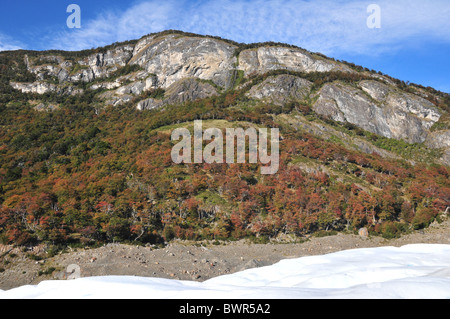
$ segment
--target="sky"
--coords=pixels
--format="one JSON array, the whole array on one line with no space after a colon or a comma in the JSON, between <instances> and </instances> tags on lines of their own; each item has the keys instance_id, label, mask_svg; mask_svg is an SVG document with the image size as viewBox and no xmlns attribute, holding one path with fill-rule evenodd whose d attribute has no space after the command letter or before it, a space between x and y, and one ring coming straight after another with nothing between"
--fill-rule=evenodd
<instances>
[{"instance_id":1,"label":"sky","mask_svg":"<svg viewBox=\"0 0 450 319\"><path fill-rule=\"evenodd\" d=\"M201 34L218 36L239 42L250 43L268 41L280 42L297 45L313 52L319 52L339 60L343 60L385 73L399 79L429 86L450 94L450 0L346 0L136 0L132 1L120 0L16 0L3 2L0 14L0 51L21 49L34 50L60 49L65 50L78 50L94 48L120 41L136 39L150 33L173 29ZM73 12L66 12L70 4L77 4L80 9L81 28L69 28L67 20ZM368 10L373 3L378 7L379 11ZM376 28L367 20L379 22Z\"/></svg>"}]
</instances>

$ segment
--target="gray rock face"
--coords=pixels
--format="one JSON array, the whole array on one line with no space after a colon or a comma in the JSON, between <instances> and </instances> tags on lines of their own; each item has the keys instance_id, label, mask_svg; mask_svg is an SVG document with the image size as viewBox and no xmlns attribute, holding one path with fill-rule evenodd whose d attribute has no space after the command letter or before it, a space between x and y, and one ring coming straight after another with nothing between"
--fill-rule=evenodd
<instances>
[{"instance_id":1,"label":"gray rock face","mask_svg":"<svg viewBox=\"0 0 450 319\"><path fill-rule=\"evenodd\" d=\"M381 101L385 101L389 94L393 91L389 86L377 81L370 81L364 80L366 81L361 81L359 84L362 90L368 94L375 100Z\"/></svg>"},{"instance_id":2,"label":"gray rock face","mask_svg":"<svg viewBox=\"0 0 450 319\"><path fill-rule=\"evenodd\" d=\"M442 149L443 153L441 159L442 163L447 164L445 165L450 165L450 130L445 130L441 131L438 131L430 133L427 138L425 142L425 145L430 148L435 149Z\"/></svg>"},{"instance_id":3,"label":"gray rock face","mask_svg":"<svg viewBox=\"0 0 450 319\"><path fill-rule=\"evenodd\" d=\"M325 140L337 139L341 141L346 147L369 154L376 153L385 158L391 158L398 159L400 157L393 153L376 146L364 139L355 136L351 136L327 124L313 121L309 121L301 116L297 115L293 116L283 114L278 116L278 119L282 118L282 122L288 124L293 127L298 131L304 131L319 137Z\"/></svg>"},{"instance_id":4,"label":"gray rock face","mask_svg":"<svg viewBox=\"0 0 450 319\"><path fill-rule=\"evenodd\" d=\"M428 147L433 148L441 148L443 147L450 148L450 130L443 130L445 131L441 131L433 132L429 134L425 143Z\"/></svg>"},{"instance_id":5,"label":"gray rock face","mask_svg":"<svg viewBox=\"0 0 450 319\"><path fill-rule=\"evenodd\" d=\"M239 69L244 71L246 76L253 74L251 73L263 74L273 70L286 70L298 72L317 72L340 71L344 71L351 72L349 68L334 62L323 59L315 58L304 50L280 47L262 47L257 49L251 49L242 51L239 56Z\"/></svg>"},{"instance_id":6,"label":"gray rock face","mask_svg":"<svg viewBox=\"0 0 450 319\"><path fill-rule=\"evenodd\" d=\"M318 99L314 105L314 110L318 113L340 122L348 122L368 131L389 138L402 139L411 143L421 143L425 141L432 125L439 120L441 114L430 102L414 95L405 93L400 93L384 84L373 81L367 81L360 84L363 90L337 82L324 85L317 95Z\"/></svg>"},{"instance_id":7,"label":"gray rock face","mask_svg":"<svg viewBox=\"0 0 450 319\"><path fill-rule=\"evenodd\" d=\"M251 88L247 95L249 97L278 105L282 105L291 101L302 100L309 94L312 86L312 83L304 79L290 75L281 75L277 76L272 76L268 78L262 83Z\"/></svg>"},{"instance_id":8,"label":"gray rock face","mask_svg":"<svg viewBox=\"0 0 450 319\"><path fill-rule=\"evenodd\" d=\"M237 48L222 41L208 38L186 37L181 37L174 35L169 36L143 39L136 46L132 60L129 62L142 66L149 73L157 74L160 87L167 88L174 83L182 79L194 77L205 80L210 80L219 86L227 88L231 85L232 72L235 68L236 58L232 56Z\"/></svg>"},{"instance_id":9,"label":"gray rock face","mask_svg":"<svg viewBox=\"0 0 450 319\"><path fill-rule=\"evenodd\" d=\"M401 109L402 111L414 114L418 117L427 120L434 123L440 120L441 114L431 102L421 97L415 95L397 91L392 87L377 81L361 81L359 84L361 88L375 100L379 102L383 102L390 106Z\"/></svg>"},{"instance_id":10,"label":"gray rock face","mask_svg":"<svg viewBox=\"0 0 450 319\"><path fill-rule=\"evenodd\" d=\"M21 91L24 93L33 93L44 94L48 92L51 92L56 91L57 87L55 85L44 82L40 82L36 81L38 82L29 83L25 83L11 82L10 84L13 88Z\"/></svg>"},{"instance_id":11,"label":"gray rock face","mask_svg":"<svg viewBox=\"0 0 450 319\"><path fill-rule=\"evenodd\" d=\"M36 81L32 83L25 83L11 82L10 84L13 88L21 91L24 93L31 93L44 94L50 92L54 92L58 94L71 95L77 95L83 93L83 90L72 86L60 86L53 84L45 82Z\"/></svg>"},{"instance_id":12,"label":"gray rock face","mask_svg":"<svg viewBox=\"0 0 450 319\"><path fill-rule=\"evenodd\" d=\"M134 96L138 96L143 93L150 90L158 88L158 78L154 75L149 75L143 71L140 71L117 78L114 82L104 82L93 84L90 88L95 90L98 89L105 89L109 90L99 95L105 102L105 104L114 106L122 104L131 100Z\"/></svg>"},{"instance_id":13,"label":"gray rock face","mask_svg":"<svg viewBox=\"0 0 450 319\"><path fill-rule=\"evenodd\" d=\"M105 79L118 69L127 65L137 64L144 69L144 78L154 76L158 87L166 89L176 82L186 78L195 78L212 81L218 86L227 89L231 87L236 70L242 70L247 75L254 73L262 74L274 70L282 69L300 72L323 72L336 70L352 72L349 68L343 65L311 54L304 50L280 47L262 47L257 49L245 50L236 58L235 54L237 47L217 39L201 37L188 37L180 35L170 35L162 36L156 35L143 38L134 45L119 46L104 53L96 53L79 60L66 60L63 56L51 55L46 55L36 58L27 58L26 63L30 72L35 73L39 81L28 84L29 88L23 87L24 91L42 92L57 91L56 87L43 89L48 78L57 79L62 87L67 82L90 82L101 79ZM96 83L93 88L115 89L121 87L120 82ZM146 83L143 87L143 91L149 90L156 85ZM134 82L138 79L130 79Z\"/></svg>"},{"instance_id":14,"label":"gray rock face","mask_svg":"<svg viewBox=\"0 0 450 319\"><path fill-rule=\"evenodd\" d=\"M166 104L179 104L184 103L188 101L193 101L217 95L217 91L211 84L199 81L199 80L191 78L192 79L185 79L177 82L170 86L167 90L165 95L168 98L165 100Z\"/></svg>"},{"instance_id":15,"label":"gray rock face","mask_svg":"<svg viewBox=\"0 0 450 319\"><path fill-rule=\"evenodd\" d=\"M444 149L444 151L443 155L441 159L442 163L446 165L450 165L450 147L449 149L448 147Z\"/></svg>"},{"instance_id":16,"label":"gray rock face","mask_svg":"<svg viewBox=\"0 0 450 319\"><path fill-rule=\"evenodd\" d=\"M132 57L134 46L122 46L108 51L105 53L100 53L92 55L87 58L87 65L90 71L85 72L88 73L92 73L95 78L102 78L107 76L111 73L115 71L120 67L124 67ZM85 82L89 82L93 80L89 80Z\"/></svg>"},{"instance_id":17,"label":"gray rock face","mask_svg":"<svg viewBox=\"0 0 450 319\"><path fill-rule=\"evenodd\" d=\"M148 98L150 99L146 99L138 103L136 108L141 111L144 110L151 110L159 108L163 106L164 105L162 100L152 99L154 98Z\"/></svg>"},{"instance_id":18,"label":"gray rock face","mask_svg":"<svg viewBox=\"0 0 450 319\"><path fill-rule=\"evenodd\" d=\"M48 104L40 103L34 107L35 110L40 111L51 111L55 110L59 108L59 106L54 104Z\"/></svg>"},{"instance_id":19,"label":"gray rock face","mask_svg":"<svg viewBox=\"0 0 450 319\"><path fill-rule=\"evenodd\" d=\"M42 81L49 76L57 78L60 83L67 82L90 82L96 79L106 77L119 68L125 66L131 58L134 46L124 46L109 50L105 53L97 53L75 62L65 60L60 56L43 56L32 62L28 58L26 62L29 71L37 75L38 79Z\"/></svg>"},{"instance_id":20,"label":"gray rock face","mask_svg":"<svg viewBox=\"0 0 450 319\"><path fill-rule=\"evenodd\" d=\"M161 107L165 105L180 104L184 103L188 101L194 101L199 99L203 99L217 94L216 90L211 84L202 82L196 79L184 79L177 82L172 85L166 90L165 95L163 100L158 100L151 98L140 102L137 106L137 110L149 110Z\"/></svg>"},{"instance_id":21,"label":"gray rock face","mask_svg":"<svg viewBox=\"0 0 450 319\"><path fill-rule=\"evenodd\" d=\"M67 61L62 56L42 56L32 61L27 57L25 61L29 71L36 74L38 81L31 83L10 83L14 88L20 90L25 93L29 92L41 94L49 92L55 92L59 94L79 94L84 91L70 86L70 83L83 82L88 83L100 78L105 78L121 67L125 66L132 56L134 46L124 46L110 50L105 53L97 53L75 62ZM53 78L58 80L60 84L47 83L47 78Z\"/></svg>"}]
</instances>

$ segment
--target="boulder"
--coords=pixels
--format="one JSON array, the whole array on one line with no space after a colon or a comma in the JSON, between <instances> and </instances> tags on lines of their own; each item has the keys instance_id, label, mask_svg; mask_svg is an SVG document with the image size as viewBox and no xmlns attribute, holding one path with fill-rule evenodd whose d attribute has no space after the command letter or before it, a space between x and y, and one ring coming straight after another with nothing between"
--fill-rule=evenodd
<instances>
[{"instance_id":1,"label":"boulder","mask_svg":"<svg viewBox=\"0 0 450 319\"><path fill-rule=\"evenodd\" d=\"M360 237L364 238L368 238L369 237L369 233L367 228L364 227L364 228L359 229L358 233Z\"/></svg>"}]
</instances>

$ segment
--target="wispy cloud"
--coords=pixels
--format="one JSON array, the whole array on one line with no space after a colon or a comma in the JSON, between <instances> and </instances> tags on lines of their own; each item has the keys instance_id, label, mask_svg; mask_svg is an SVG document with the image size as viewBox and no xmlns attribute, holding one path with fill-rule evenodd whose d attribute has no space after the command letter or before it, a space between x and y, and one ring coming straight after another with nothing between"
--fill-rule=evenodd
<instances>
[{"instance_id":1,"label":"wispy cloud","mask_svg":"<svg viewBox=\"0 0 450 319\"><path fill-rule=\"evenodd\" d=\"M133 6L123 12L105 11L98 15L95 19L88 21L82 20L82 29L70 29L54 34L47 36L51 47L55 49L74 50L79 50L111 44L117 41L122 41L135 39L147 34L173 28L177 25L177 20L186 18L177 9L180 4L177 0L172 1L144 1Z\"/></svg>"},{"instance_id":2,"label":"wispy cloud","mask_svg":"<svg viewBox=\"0 0 450 319\"><path fill-rule=\"evenodd\" d=\"M5 51L23 49L24 47L25 46L21 43L11 38L6 35L0 33L0 51Z\"/></svg>"},{"instance_id":3,"label":"wispy cloud","mask_svg":"<svg viewBox=\"0 0 450 319\"><path fill-rule=\"evenodd\" d=\"M370 2L358 0L320 0L316 1L304 0L214 0L200 1L174 0L162 1L148 0L136 3L124 12L105 11L92 21L83 21L82 30L69 30L48 37L52 48L77 50L100 46L114 42L138 38L146 34L167 29L178 29L198 33L215 35L241 42L275 41L292 43L313 51L329 54L351 53L360 54L379 54L403 48L415 42L434 40L450 44L450 2L446 0L401 0L397 1L381 0L373 0L382 8L382 29L369 29L366 24L368 15L367 8Z\"/></svg>"}]
</instances>

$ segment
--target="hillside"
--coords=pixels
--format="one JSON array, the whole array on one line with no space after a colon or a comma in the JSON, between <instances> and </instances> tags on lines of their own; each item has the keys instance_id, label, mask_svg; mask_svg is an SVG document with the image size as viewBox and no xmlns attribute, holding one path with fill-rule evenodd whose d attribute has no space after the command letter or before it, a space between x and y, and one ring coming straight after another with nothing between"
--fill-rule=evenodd
<instances>
[{"instance_id":1,"label":"hillside","mask_svg":"<svg viewBox=\"0 0 450 319\"><path fill-rule=\"evenodd\" d=\"M111 242L159 244L177 238L190 240L251 238L261 242L284 235L304 236L310 233L359 229L364 226L372 233L391 238L413 229L423 229L439 217L450 205L449 165L450 161L450 99L448 94L418 85L405 83L383 74L296 47L277 43L241 44L219 38L168 31L146 36L138 40L80 52L50 51L45 52L23 51L0 52L0 243L23 245L39 244L85 246ZM280 129L280 169L276 175L260 175L260 164L175 164L171 158L171 131L182 126L192 130L194 120L202 119L204 128L264 127Z\"/></svg>"}]
</instances>

